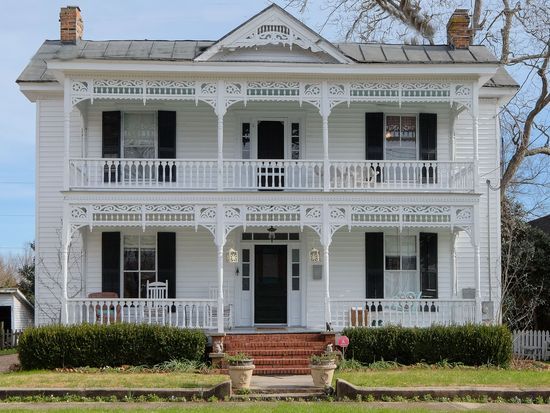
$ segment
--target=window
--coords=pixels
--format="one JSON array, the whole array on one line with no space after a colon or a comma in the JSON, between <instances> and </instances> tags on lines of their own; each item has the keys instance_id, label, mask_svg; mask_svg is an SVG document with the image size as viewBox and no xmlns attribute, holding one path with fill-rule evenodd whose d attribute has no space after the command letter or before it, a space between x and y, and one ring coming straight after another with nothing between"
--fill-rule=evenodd
<instances>
[{"instance_id":1,"label":"window","mask_svg":"<svg viewBox=\"0 0 550 413\"><path fill-rule=\"evenodd\" d=\"M242 126L242 131L241 138L242 148L241 152L242 156L242 159L250 159L251 151L251 146L250 127L250 123L243 123Z\"/></svg>"},{"instance_id":2,"label":"window","mask_svg":"<svg viewBox=\"0 0 550 413\"><path fill-rule=\"evenodd\" d=\"M416 137L417 133L417 120L416 116L386 115L385 148L385 159L392 160L413 160L417 159Z\"/></svg>"},{"instance_id":3,"label":"window","mask_svg":"<svg viewBox=\"0 0 550 413\"><path fill-rule=\"evenodd\" d=\"M416 244L416 236L407 236L403 235L401 236L385 235L385 269L393 271L406 270L416 270L417 263Z\"/></svg>"},{"instance_id":4,"label":"window","mask_svg":"<svg viewBox=\"0 0 550 413\"><path fill-rule=\"evenodd\" d=\"M291 123L291 159L296 160L300 159L300 124L298 123Z\"/></svg>"},{"instance_id":5,"label":"window","mask_svg":"<svg viewBox=\"0 0 550 413\"><path fill-rule=\"evenodd\" d=\"M249 291L250 289L250 249L243 249L242 252L242 290L245 291Z\"/></svg>"},{"instance_id":6,"label":"window","mask_svg":"<svg viewBox=\"0 0 550 413\"><path fill-rule=\"evenodd\" d=\"M156 113L152 112L144 113L123 113L123 157L134 159L148 159L156 157L157 127L156 123Z\"/></svg>"},{"instance_id":7,"label":"window","mask_svg":"<svg viewBox=\"0 0 550 413\"><path fill-rule=\"evenodd\" d=\"M157 281L157 244L156 235L123 235L123 294L125 298L146 298L147 294L146 289L147 281L152 282Z\"/></svg>"},{"instance_id":8,"label":"window","mask_svg":"<svg viewBox=\"0 0 550 413\"><path fill-rule=\"evenodd\" d=\"M300 289L300 249L292 249L292 253L291 257L292 259L291 268L292 290L295 291L299 291Z\"/></svg>"},{"instance_id":9,"label":"window","mask_svg":"<svg viewBox=\"0 0 550 413\"><path fill-rule=\"evenodd\" d=\"M417 295L420 290L419 274L417 270L417 237L406 235L395 236L386 234L384 238L385 260L384 289L384 297L389 298L396 298L400 297L404 294L413 293Z\"/></svg>"}]
</instances>

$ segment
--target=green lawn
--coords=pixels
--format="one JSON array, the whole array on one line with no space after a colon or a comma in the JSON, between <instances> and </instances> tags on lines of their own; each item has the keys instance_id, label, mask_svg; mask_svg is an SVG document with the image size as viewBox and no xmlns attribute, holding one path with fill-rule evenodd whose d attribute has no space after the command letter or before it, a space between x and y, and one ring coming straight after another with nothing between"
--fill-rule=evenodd
<instances>
[{"instance_id":1,"label":"green lawn","mask_svg":"<svg viewBox=\"0 0 550 413\"><path fill-rule=\"evenodd\" d=\"M0 352L0 356L7 355L16 354L17 352L17 348L11 348L7 349L1 349Z\"/></svg>"},{"instance_id":2,"label":"green lawn","mask_svg":"<svg viewBox=\"0 0 550 413\"><path fill-rule=\"evenodd\" d=\"M486 368L448 368L405 367L389 369L373 369L342 371L337 371L334 377L343 379L355 385L366 387L409 387L432 386L470 386L474 385L485 386L524 387L550 387L550 370L537 369L525 370Z\"/></svg>"},{"instance_id":3,"label":"green lawn","mask_svg":"<svg viewBox=\"0 0 550 413\"><path fill-rule=\"evenodd\" d=\"M141 373L131 372L66 372L44 371L26 371L22 372L4 373L0 374L0 387L49 388L60 387L65 388L102 388L109 387L132 388L178 388L211 387L229 379L223 375L187 373L176 372L172 373L153 373L147 372Z\"/></svg>"}]
</instances>

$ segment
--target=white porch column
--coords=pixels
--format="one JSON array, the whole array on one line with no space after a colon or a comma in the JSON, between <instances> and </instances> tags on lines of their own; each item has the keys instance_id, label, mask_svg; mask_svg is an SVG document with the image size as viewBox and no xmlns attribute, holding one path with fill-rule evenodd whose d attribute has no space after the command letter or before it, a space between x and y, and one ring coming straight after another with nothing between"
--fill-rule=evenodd
<instances>
[{"instance_id":1,"label":"white porch column","mask_svg":"<svg viewBox=\"0 0 550 413\"><path fill-rule=\"evenodd\" d=\"M451 254L451 258L452 292L452 296L457 299L458 296L458 276L457 272L456 249L456 241L458 234L457 232L452 232L451 237L450 250Z\"/></svg>"},{"instance_id":2,"label":"white porch column","mask_svg":"<svg viewBox=\"0 0 550 413\"><path fill-rule=\"evenodd\" d=\"M63 214L61 248L61 264L62 280L61 303L61 324L67 325L69 323L68 304L68 264L69 254L70 236L69 209L65 204Z\"/></svg>"},{"instance_id":3,"label":"white porch column","mask_svg":"<svg viewBox=\"0 0 550 413\"><path fill-rule=\"evenodd\" d=\"M322 88L321 107L320 112L322 119L322 129L323 151L323 190L327 193L330 189L330 173L329 150L329 140L328 120L330 113L330 106L328 100L328 85L327 81L322 81Z\"/></svg>"},{"instance_id":4,"label":"white porch column","mask_svg":"<svg viewBox=\"0 0 550 413\"><path fill-rule=\"evenodd\" d=\"M72 109L71 94L71 82L70 78L65 78L64 83L64 112L63 123L64 127L63 132L64 151L63 162L64 162L63 169L64 173L63 180L63 190L66 191L69 189L70 181L70 169L69 165L70 153L70 121Z\"/></svg>"},{"instance_id":5,"label":"white porch column","mask_svg":"<svg viewBox=\"0 0 550 413\"><path fill-rule=\"evenodd\" d=\"M223 147L224 131L223 133L224 125L224 116L226 112L225 103L225 83L223 80L219 80L217 86L217 98L216 107L215 111L217 116L217 184L218 191L223 191Z\"/></svg>"},{"instance_id":6,"label":"white porch column","mask_svg":"<svg viewBox=\"0 0 550 413\"><path fill-rule=\"evenodd\" d=\"M217 287L218 285L217 304L217 329L218 333L224 333L224 293L223 289L224 283L224 253L223 255L225 240L224 215L224 209L222 204L218 204L216 213L217 221L215 235L215 242L217 249L217 270L218 280Z\"/></svg>"},{"instance_id":7,"label":"white porch column","mask_svg":"<svg viewBox=\"0 0 550 413\"><path fill-rule=\"evenodd\" d=\"M323 205L323 221L321 231L320 242L323 249L323 270L324 292L325 310L324 315L325 325L328 326L331 322L330 295L330 257L329 250L332 239L330 231L329 216L328 205Z\"/></svg>"}]
</instances>

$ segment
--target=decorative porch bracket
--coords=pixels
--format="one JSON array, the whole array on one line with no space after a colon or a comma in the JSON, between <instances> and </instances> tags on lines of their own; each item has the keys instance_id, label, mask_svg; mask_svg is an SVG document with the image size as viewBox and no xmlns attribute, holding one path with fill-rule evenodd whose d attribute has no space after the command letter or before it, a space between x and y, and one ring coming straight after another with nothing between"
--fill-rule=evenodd
<instances>
[{"instance_id":1,"label":"decorative porch bracket","mask_svg":"<svg viewBox=\"0 0 550 413\"><path fill-rule=\"evenodd\" d=\"M378 228L397 227L401 231L404 227L423 228L446 228L453 232L462 230L468 233L475 248L477 277L479 281L479 244L472 237L474 225L474 205L457 206L433 205L376 205L354 204L288 204L280 205L258 204L188 204L166 203L151 204L147 203L104 203L90 204L68 203L65 207L63 226L62 268L63 272L63 322L66 322L67 313L68 251L72 237L81 228L88 227L91 232L94 227L108 228L117 227L127 227L156 228L169 227L173 228L184 227L194 228L203 227L212 232L217 250L218 296L218 331L223 333L223 267L224 247L227 237L234 228L242 227L245 231L249 227L265 227L271 225L282 227L309 227L318 234L323 250L323 268L325 296L325 322L331 321L330 306L329 249L334 233L344 227L351 228Z\"/></svg>"},{"instance_id":2,"label":"decorative porch bracket","mask_svg":"<svg viewBox=\"0 0 550 413\"><path fill-rule=\"evenodd\" d=\"M149 100L206 102L218 113L222 113L232 105L239 102L246 104L250 101L282 101L307 102L319 109L321 115L328 115L327 111L342 103L362 102L385 103L396 103L400 106L405 103L437 103L444 102L457 105L471 111L474 104L476 83L472 81L440 80L398 80L376 79L365 81L315 81L299 80L295 81L275 80L268 81L260 80L229 80L221 82L201 79L164 79L142 78L126 79L108 78L88 78L74 77L69 80L66 86L66 94L73 106L88 100L92 103L97 99L114 99L141 100L144 104Z\"/></svg>"}]
</instances>

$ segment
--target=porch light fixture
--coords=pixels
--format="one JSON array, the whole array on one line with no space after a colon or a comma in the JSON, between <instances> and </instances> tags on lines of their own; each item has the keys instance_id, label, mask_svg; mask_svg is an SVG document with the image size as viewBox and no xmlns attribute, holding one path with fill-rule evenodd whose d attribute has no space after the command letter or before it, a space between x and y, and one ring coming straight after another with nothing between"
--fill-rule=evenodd
<instances>
[{"instance_id":1,"label":"porch light fixture","mask_svg":"<svg viewBox=\"0 0 550 413\"><path fill-rule=\"evenodd\" d=\"M320 262L320 253L318 249L314 248L312 248L310 252L310 261L316 263Z\"/></svg>"},{"instance_id":2,"label":"porch light fixture","mask_svg":"<svg viewBox=\"0 0 550 413\"><path fill-rule=\"evenodd\" d=\"M275 239L275 233L277 229L272 226L271 226L267 229L268 233L269 231L268 238L271 242L272 244Z\"/></svg>"},{"instance_id":3,"label":"porch light fixture","mask_svg":"<svg viewBox=\"0 0 550 413\"><path fill-rule=\"evenodd\" d=\"M227 253L227 261L230 263L237 263L239 262L238 251L232 248L230 248Z\"/></svg>"}]
</instances>

